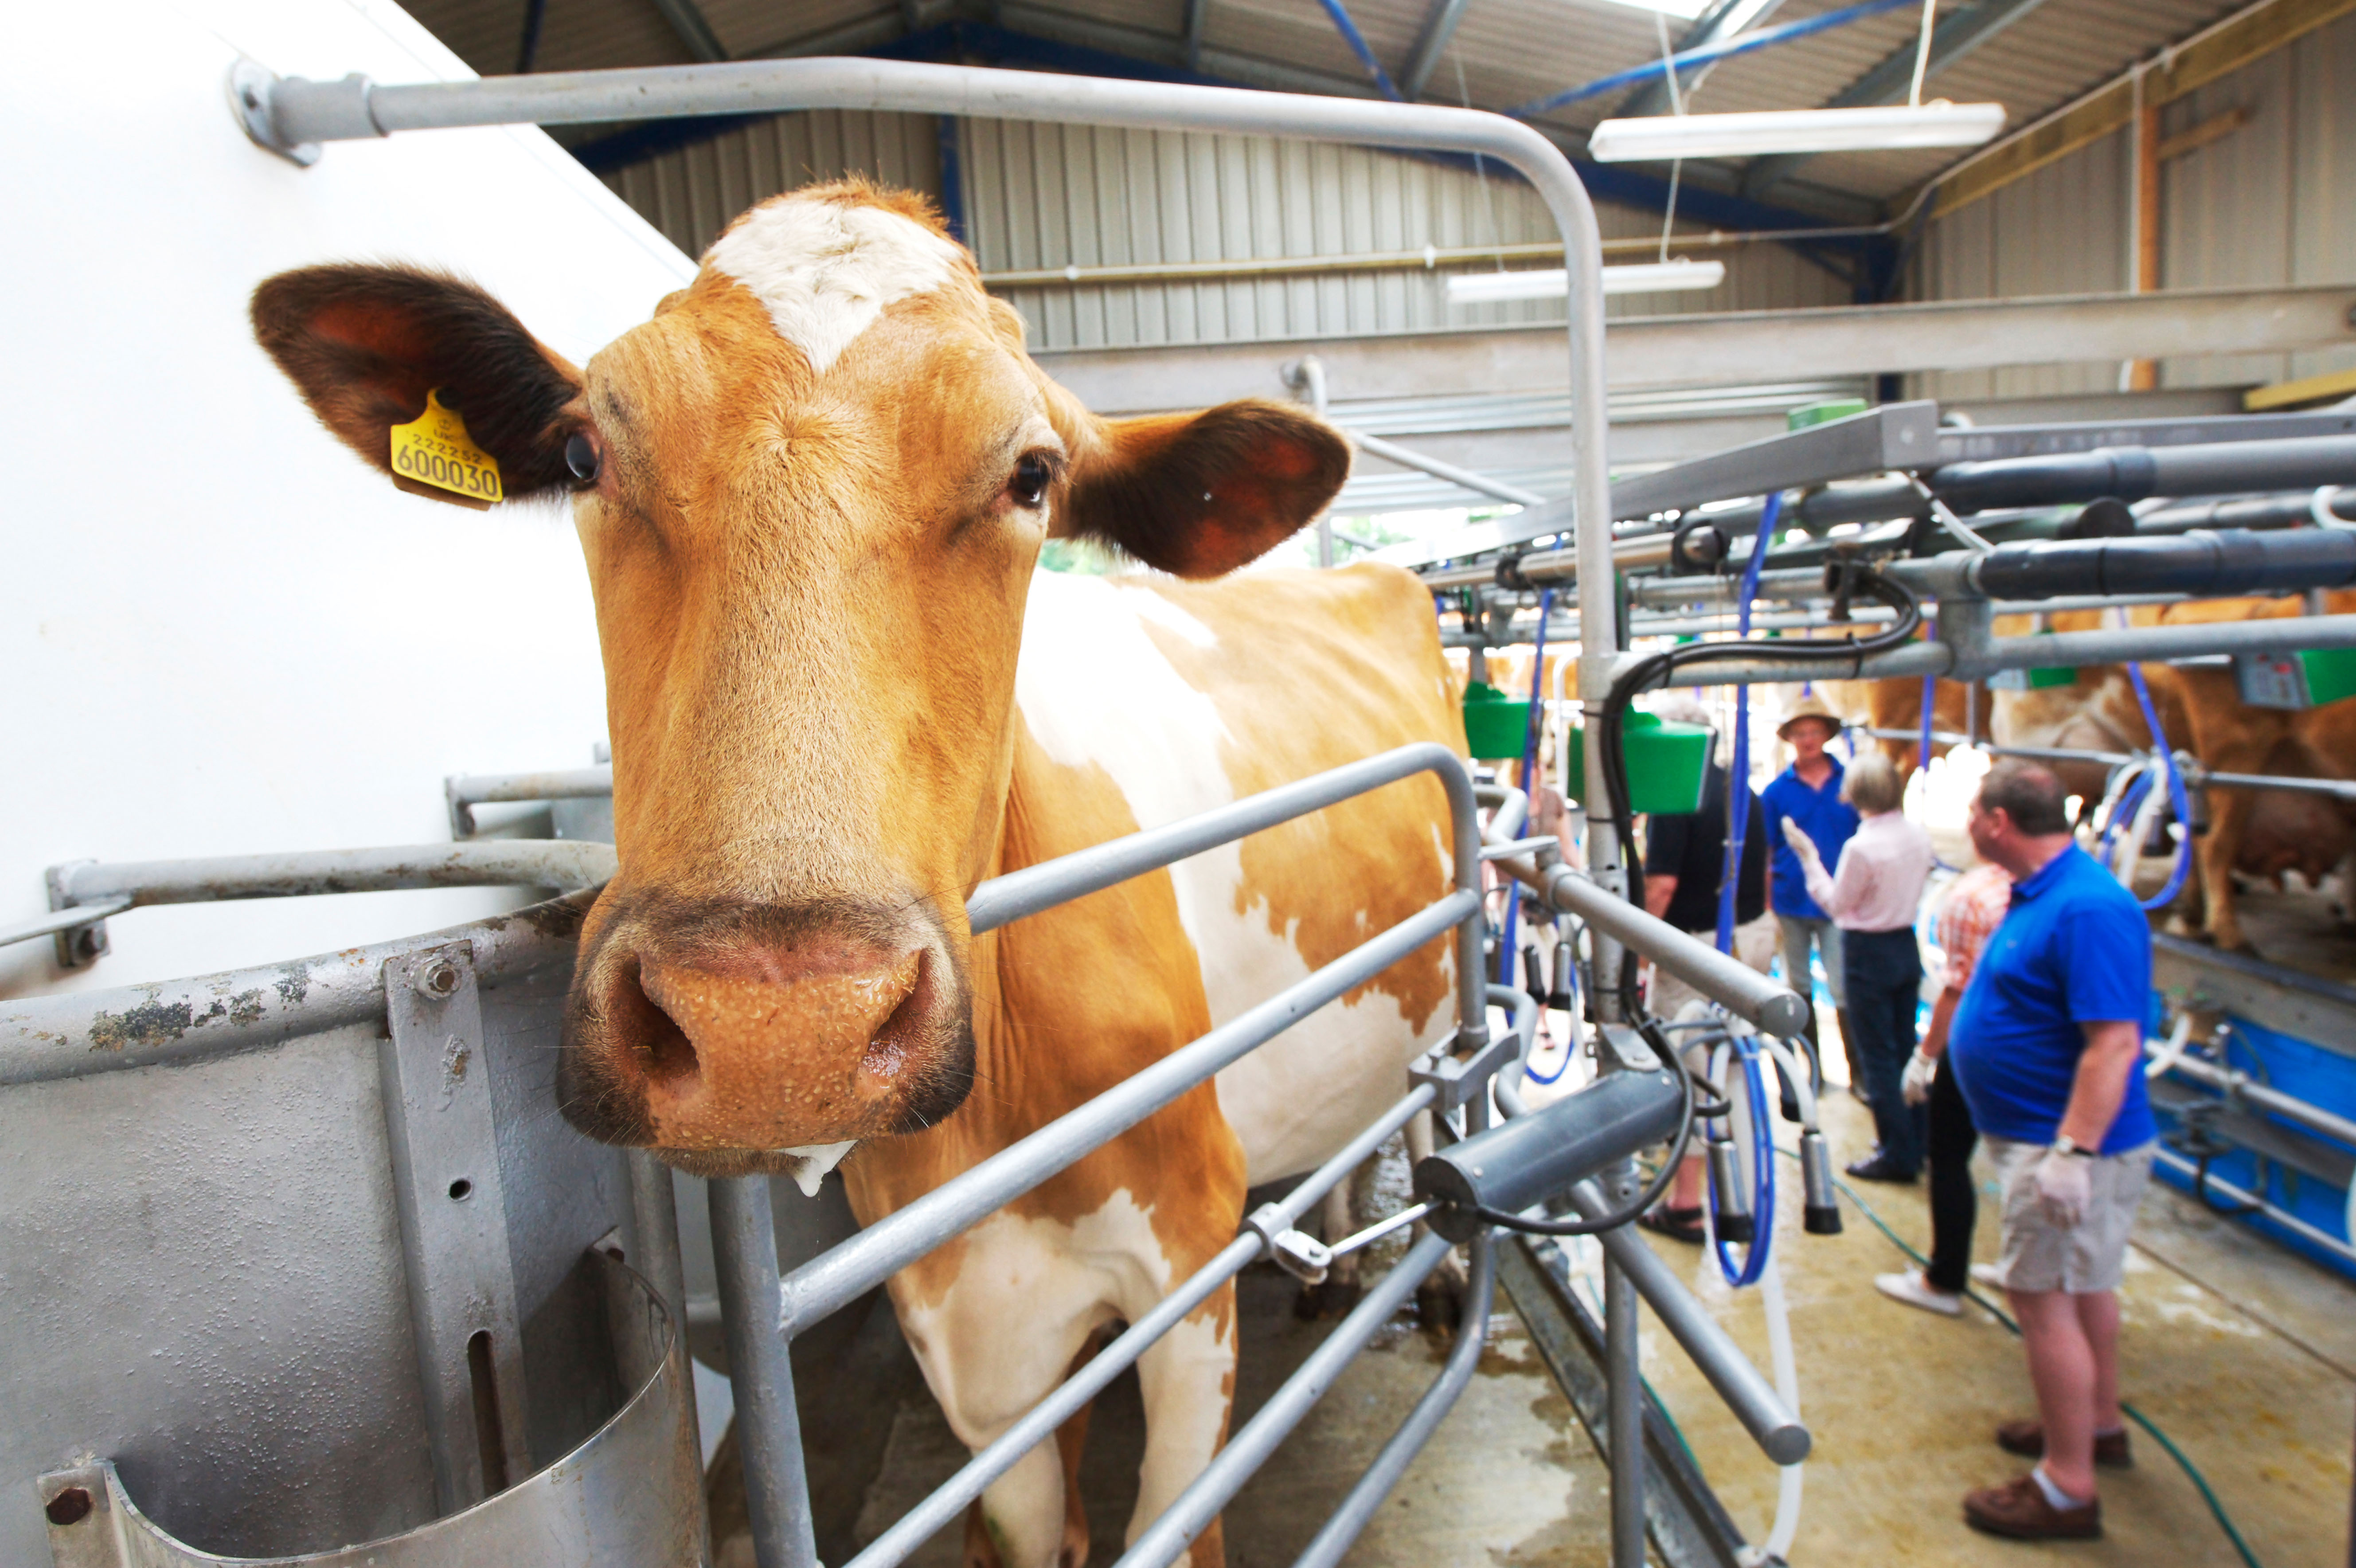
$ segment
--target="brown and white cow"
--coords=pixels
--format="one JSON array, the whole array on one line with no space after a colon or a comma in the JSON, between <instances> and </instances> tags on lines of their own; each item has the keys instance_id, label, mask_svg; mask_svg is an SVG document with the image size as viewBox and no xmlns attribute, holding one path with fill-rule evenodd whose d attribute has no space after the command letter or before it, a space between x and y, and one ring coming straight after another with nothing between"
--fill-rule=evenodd
<instances>
[{"instance_id":1,"label":"brown and white cow","mask_svg":"<svg viewBox=\"0 0 2356 1568\"><path fill-rule=\"evenodd\" d=\"M384 469L390 424L415 418L434 389L502 467L510 496L570 496L594 594L608 693L619 870L585 922L563 1044L564 1114L585 1132L705 1174L842 1170L862 1222L889 1213L1419 908L1449 886L1450 834L1439 784L1416 779L977 938L966 929L963 896L980 881L1413 740L1463 745L1426 591L1379 566L1196 583L1033 575L1045 538L1094 537L1182 578L1214 578L1247 563L1316 515L1347 472L1343 440L1296 408L1248 401L1186 415L1107 421L1082 409L1025 356L1021 325L921 201L850 181L756 206L713 243L692 284L576 370L470 285L415 269L333 265L273 277L254 296L257 334L334 433ZM984 1445L1053 1387L1098 1328L1140 1316L1235 1236L1246 1186L1311 1169L1404 1090L1404 1063L1451 1027L1452 956L1435 942L895 1277L890 1289L909 1340L959 1438ZM1236 1357L1232 1292L1220 1291L1139 1364L1150 1429L1131 1537L1194 1477L1225 1438ZM968 1523L969 1559L1033 1566L1086 1560L1087 1530L1071 1485L1081 1419L993 1485ZM1197 1563L1222 1559L1216 1527L1195 1544Z\"/></svg>"},{"instance_id":2,"label":"brown and white cow","mask_svg":"<svg viewBox=\"0 0 2356 1568\"><path fill-rule=\"evenodd\" d=\"M2234 874L2274 879L2295 868L2314 883L2337 867L2349 881L2340 897L2356 896L2356 811L2318 795L2212 788L2207 791L2211 824L2196 846L2196 872L2169 918L2176 928L2198 933L2231 951L2251 948L2236 912ZM2242 703L2230 669L2142 664L2156 715L2172 748L2189 752L2215 771L2356 779L2356 701L2297 713L2253 708ZM2147 749L2151 736L2123 665L2083 667L2070 684L1990 693L1988 734L1999 745L2122 752ZM2183 625L2296 616L2305 611L2300 599L2241 597L2133 607L2126 615L2134 626ZM1878 725L1906 728L1919 725L1921 681L1902 679L1838 683L1850 713L1870 713ZM1998 617L1992 630L2003 638L2116 626L2116 612L2062 611L2051 616ZM2060 763L2054 768L2068 789L2091 801L2101 798L2109 769L2097 763ZM1961 685L1940 682L1937 711L1940 727L1949 727L1949 693L1960 707ZM2329 614L2356 609L2356 592L2326 596ZM1912 758L1911 744L1884 742L1905 761Z\"/></svg>"}]
</instances>

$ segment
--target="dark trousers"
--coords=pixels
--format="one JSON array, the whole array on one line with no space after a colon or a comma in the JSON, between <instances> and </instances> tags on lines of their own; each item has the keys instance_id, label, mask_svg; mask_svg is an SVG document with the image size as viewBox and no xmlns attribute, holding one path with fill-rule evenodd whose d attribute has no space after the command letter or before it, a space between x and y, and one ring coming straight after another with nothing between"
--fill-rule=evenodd
<instances>
[{"instance_id":1,"label":"dark trousers","mask_svg":"<svg viewBox=\"0 0 2356 1568\"><path fill-rule=\"evenodd\" d=\"M1966 1289L1976 1205L1969 1163L1977 1143L1976 1130L1953 1069L1951 1056L1942 1055L1927 1105L1927 1152L1932 1243L1926 1278L1932 1288L1958 1294Z\"/></svg>"},{"instance_id":2,"label":"dark trousers","mask_svg":"<svg viewBox=\"0 0 2356 1568\"><path fill-rule=\"evenodd\" d=\"M1916 1020L1922 971L1915 933L1908 928L1882 932L1844 931L1842 940L1848 1021L1856 1036L1852 1049L1865 1078L1864 1090L1874 1117L1880 1152L1901 1175L1912 1176L1922 1167L1926 1121L1922 1109L1905 1105L1901 1089L1904 1066L1917 1045Z\"/></svg>"}]
</instances>

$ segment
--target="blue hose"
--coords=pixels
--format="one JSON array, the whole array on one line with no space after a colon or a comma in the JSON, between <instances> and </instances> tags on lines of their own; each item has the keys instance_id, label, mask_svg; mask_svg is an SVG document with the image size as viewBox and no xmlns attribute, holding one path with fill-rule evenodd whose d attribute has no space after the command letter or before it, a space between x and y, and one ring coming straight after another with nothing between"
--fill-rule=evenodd
<instances>
[{"instance_id":1,"label":"blue hose","mask_svg":"<svg viewBox=\"0 0 2356 1568\"><path fill-rule=\"evenodd\" d=\"M1521 762L1520 782L1528 807L1534 810L1537 798L1535 776L1540 722L1547 621L1556 589L1548 587L1541 592L1531 686L1530 710ZM1509 878L1506 884L1508 895L1501 938L1502 982L1510 984L1515 980L1515 964L1517 954L1517 915L1520 899L1518 888Z\"/></svg>"},{"instance_id":2,"label":"blue hose","mask_svg":"<svg viewBox=\"0 0 2356 1568\"><path fill-rule=\"evenodd\" d=\"M1711 1231L1721 1273L1730 1286L1740 1289L1755 1283L1763 1272L1771 1252L1775 1208L1773 1126L1770 1120L1759 1048L1749 1036L1732 1037L1746 1089L1752 1138L1754 1239L1739 1267L1731 1261L1727 1243ZM1711 1180L1714 1209L1717 1198L1714 1170Z\"/></svg>"},{"instance_id":3,"label":"blue hose","mask_svg":"<svg viewBox=\"0 0 2356 1568\"><path fill-rule=\"evenodd\" d=\"M2170 800L2181 834L2179 855L2168 884L2152 899L2142 901L2141 907L2147 911L2160 908L2172 902L2182 888L2191 865L2193 852L2192 816L2186 789L2157 716L2139 664L2130 661L2126 666L2144 718L2165 772Z\"/></svg>"},{"instance_id":4,"label":"blue hose","mask_svg":"<svg viewBox=\"0 0 2356 1568\"><path fill-rule=\"evenodd\" d=\"M1726 858L1722 867L1716 931L1716 948L1722 953L1731 953L1743 852L1749 815L1749 752L1748 683L1737 684L1735 732L1726 804L1729 824ZM1780 490L1768 496L1737 595L1738 635L1747 637L1751 628L1751 609L1763 564L1780 514L1783 498Z\"/></svg>"}]
</instances>

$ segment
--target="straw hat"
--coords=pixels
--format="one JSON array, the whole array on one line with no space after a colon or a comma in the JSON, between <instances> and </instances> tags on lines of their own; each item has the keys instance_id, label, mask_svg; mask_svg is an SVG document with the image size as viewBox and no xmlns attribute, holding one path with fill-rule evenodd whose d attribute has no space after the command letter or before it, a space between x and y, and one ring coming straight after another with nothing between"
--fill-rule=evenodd
<instances>
[{"instance_id":1,"label":"straw hat","mask_svg":"<svg viewBox=\"0 0 2356 1568\"><path fill-rule=\"evenodd\" d=\"M1813 718L1823 720L1829 726L1833 735L1837 735L1845 726L1844 721L1817 696L1812 693L1799 699L1777 728L1778 737L1788 740L1791 725L1803 719Z\"/></svg>"}]
</instances>

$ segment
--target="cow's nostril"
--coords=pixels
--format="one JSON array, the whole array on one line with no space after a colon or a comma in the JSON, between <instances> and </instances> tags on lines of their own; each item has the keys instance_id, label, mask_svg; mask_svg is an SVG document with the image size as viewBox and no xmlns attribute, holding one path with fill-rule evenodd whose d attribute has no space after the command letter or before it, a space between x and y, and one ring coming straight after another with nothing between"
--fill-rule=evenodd
<instances>
[{"instance_id":1,"label":"cow's nostril","mask_svg":"<svg viewBox=\"0 0 2356 1568\"><path fill-rule=\"evenodd\" d=\"M695 1076L700 1066L696 1049L680 1026L644 991L639 965L632 961L616 988L616 1022L620 1024L649 1083L669 1084Z\"/></svg>"}]
</instances>

